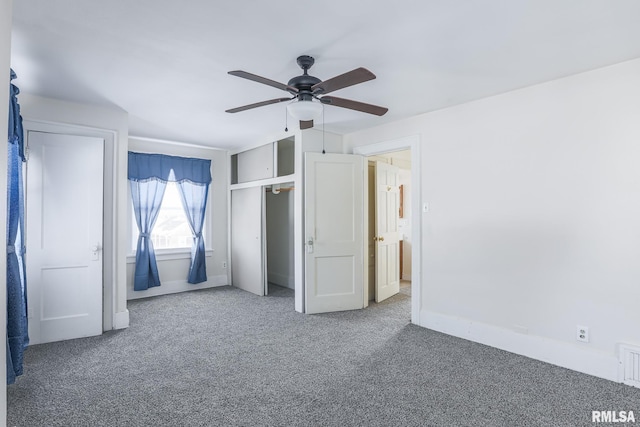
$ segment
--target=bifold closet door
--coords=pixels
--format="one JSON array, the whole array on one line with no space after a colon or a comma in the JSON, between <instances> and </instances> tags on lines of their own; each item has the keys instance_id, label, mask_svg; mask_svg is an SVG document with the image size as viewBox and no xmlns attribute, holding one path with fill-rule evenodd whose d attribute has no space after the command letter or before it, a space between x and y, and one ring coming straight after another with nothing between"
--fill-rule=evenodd
<instances>
[{"instance_id":1,"label":"bifold closet door","mask_svg":"<svg viewBox=\"0 0 640 427\"><path fill-rule=\"evenodd\" d=\"M264 296L266 288L265 259L265 208L264 189L260 187L231 190L231 243L232 285L257 295Z\"/></svg>"}]
</instances>

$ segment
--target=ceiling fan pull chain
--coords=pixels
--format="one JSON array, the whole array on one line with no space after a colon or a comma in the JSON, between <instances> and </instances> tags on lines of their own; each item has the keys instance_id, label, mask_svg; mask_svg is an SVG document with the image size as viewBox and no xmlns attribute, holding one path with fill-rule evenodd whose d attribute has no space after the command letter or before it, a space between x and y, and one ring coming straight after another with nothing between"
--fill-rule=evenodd
<instances>
[{"instance_id":1,"label":"ceiling fan pull chain","mask_svg":"<svg viewBox=\"0 0 640 427\"><path fill-rule=\"evenodd\" d=\"M284 109L285 115L285 127L284 131L287 132L288 132L288 113L286 109Z\"/></svg>"},{"instance_id":2,"label":"ceiling fan pull chain","mask_svg":"<svg viewBox=\"0 0 640 427\"><path fill-rule=\"evenodd\" d=\"M322 150L322 154L326 154L325 149L325 115L324 117L325 110L325 106L324 104L320 104L322 105L322 145L323 149Z\"/></svg>"}]
</instances>

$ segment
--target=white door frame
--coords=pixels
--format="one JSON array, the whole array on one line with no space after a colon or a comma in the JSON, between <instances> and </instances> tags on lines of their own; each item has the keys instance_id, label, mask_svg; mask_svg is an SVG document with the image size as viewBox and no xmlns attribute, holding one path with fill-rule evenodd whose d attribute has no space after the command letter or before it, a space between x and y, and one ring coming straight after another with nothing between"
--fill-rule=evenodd
<instances>
[{"instance_id":1,"label":"white door frame","mask_svg":"<svg viewBox=\"0 0 640 427\"><path fill-rule=\"evenodd\" d=\"M411 150L411 167L412 229L411 234L412 252L411 261L412 265L411 280L411 322L420 326L420 313L422 297L421 292L421 268L422 234L421 192L420 139L419 134L406 137L360 146L353 148L353 153L364 156L366 161L366 157L381 154L409 149ZM365 276L364 282L368 284L368 266L364 266ZM368 254L368 244L367 239L363 239L365 254ZM367 185L365 185L364 194L366 205L368 198ZM368 216L365 214L365 221L368 222ZM369 228L365 222L365 230Z\"/></svg>"},{"instance_id":2,"label":"white door frame","mask_svg":"<svg viewBox=\"0 0 640 427\"><path fill-rule=\"evenodd\" d=\"M103 192L103 247L102 251L103 261L103 332L115 329L116 290L115 286L116 270L116 228L115 224L116 214L115 191L116 186L115 159L117 132L104 129L52 122L28 119L24 119L23 124L26 144L28 150L28 132L33 131L49 133L96 137L104 139Z\"/></svg>"}]
</instances>

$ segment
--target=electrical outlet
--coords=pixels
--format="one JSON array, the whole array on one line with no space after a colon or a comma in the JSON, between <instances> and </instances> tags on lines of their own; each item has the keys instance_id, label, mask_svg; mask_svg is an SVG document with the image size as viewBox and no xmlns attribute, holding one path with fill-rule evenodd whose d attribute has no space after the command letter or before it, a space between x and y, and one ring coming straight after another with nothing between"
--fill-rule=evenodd
<instances>
[{"instance_id":1,"label":"electrical outlet","mask_svg":"<svg viewBox=\"0 0 640 427\"><path fill-rule=\"evenodd\" d=\"M223 269L226 269L227 267L227 262L225 261L223 261L222 266Z\"/></svg>"},{"instance_id":2,"label":"electrical outlet","mask_svg":"<svg viewBox=\"0 0 640 427\"><path fill-rule=\"evenodd\" d=\"M585 342L589 342L589 328L585 326L582 326L578 325L577 328L577 333L576 338L578 341Z\"/></svg>"}]
</instances>

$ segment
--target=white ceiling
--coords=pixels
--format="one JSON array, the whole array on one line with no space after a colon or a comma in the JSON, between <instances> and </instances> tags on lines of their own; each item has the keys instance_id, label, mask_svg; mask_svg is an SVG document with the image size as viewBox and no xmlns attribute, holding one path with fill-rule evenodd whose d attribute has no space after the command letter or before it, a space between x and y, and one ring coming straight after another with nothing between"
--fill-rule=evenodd
<instances>
[{"instance_id":1,"label":"white ceiling","mask_svg":"<svg viewBox=\"0 0 640 427\"><path fill-rule=\"evenodd\" d=\"M297 56L307 53L317 59L309 73L323 80L362 66L376 74L378 78L331 94L387 107L390 111L382 117L326 106L325 130L343 134L611 64L640 57L640 0L406 0L367 2L343 0L242 0L60 0L15 0L11 63L18 75L17 83L23 92L73 101L119 107L129 113L131 135L203 144L223 148L242 147L285 128L285 104L277 104L235 114L224 113L226 109L283 96L287 92L226 74L230 70L240 69L284 83L301 72L295 61Z\"/></svg>"}]
</instances>

